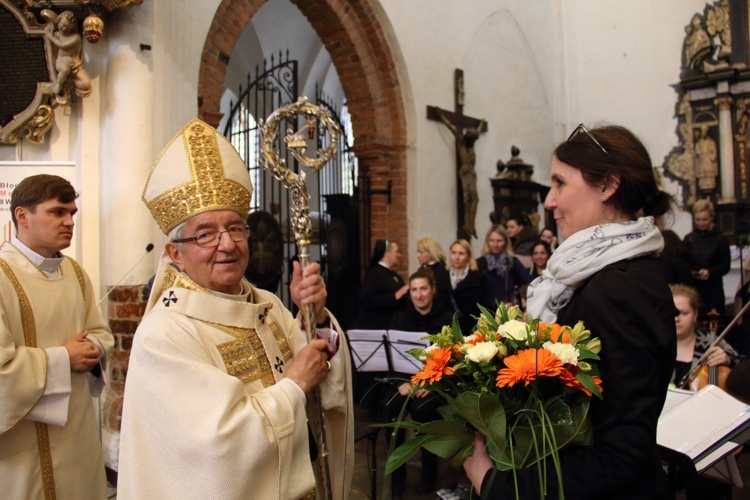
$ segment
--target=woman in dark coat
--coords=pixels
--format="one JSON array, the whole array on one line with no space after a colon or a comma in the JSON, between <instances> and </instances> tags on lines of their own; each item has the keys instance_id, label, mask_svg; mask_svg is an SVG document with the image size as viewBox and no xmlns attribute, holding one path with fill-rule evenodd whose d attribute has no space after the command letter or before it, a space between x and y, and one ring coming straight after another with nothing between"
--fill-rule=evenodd
<instances>
[{"instance_id":1,"label":"woman in dark coat","mask_svg":"<svg viewBox=\"0 0 750 500\"><path fill-rule=\"evenodd\" d=\"M441 307L436 300L437 287L433 272L428 268L422 267L410 276L409 281L410 302L404 311L397 313L393 318L391 329L429 334L439 333L444 325L450 325L452 321L452 312ZM443 399L421 388L410 399L408 409L413 421L423 423L436 420L440 417L436 409L444 404ZM394 421L398 416L404 403L404 399L413 391L414 387L408 380L412 374L395 374L394 380L402 379L398 387L394 386L385 400L388 414L388 421ZM437 456L425 449L421 450L421 473L417 488L418 493L434 492L437 476ZM393 472L393 489L395 494L403 490L403 483L406 469L404 465ZM398 436L396 446L404 442L403 432Z\"/></svg>"},{"instance_id":2,"label":"woman in dark coat","mask_svg":"<svg viewBox=\"0 0 750 500\"><path fill-rule=\"evenodd\" d=\"M639 139L624 127L608 126L589 130L581 124L567 140L556 148L551 168L551 188L545 202L545 209L552 210L564 241L550 258L544 280L536 280L528 288L528 312L533 316L573 327L580 320L602 344L599 366L603 383L603 399L592 398L589 414L595 439L592 446L569 446L560 452L562 484L566 499L661 499L665 484L656 444L657 422L664 403L675 360L675 310L670 291L654 256L663 248L663 239L653 220L668 211L672 199L657 186L648 152ZM514 498L513 473L495 470L479 434L475 444L475 454L464 462L464 469L483 498ZM522 498L539 498L539 481L536 467L518 471L518 487ZM547 460L548 498L557 498L556 476L552 462Z\"/></svg>"},{"instance_id":3,"label":"woman in dark coat","mask_svg":"<svg viewBox=\"0 0 750 500\"><path fill-rule=\"evenodd\" d=\"M685 251L692 270L693 281L689 285L694 287L700 295L702 303L699 316L703 320L711 309L715 309L719 314L724 315L725 297L723 286L723 276L729 272L731 263L731 257L728 241L715 225L713 221L715 214L713 204L708 200L697 200L692 207L695 229L684 238Z\"/></svg>"},{"instance_id":4,"label":"woman in dark coat","mask_svg":"<svg viewBox=\"0 0 750 500\"><path fill-rule=\"evenodd\" d=\"M484 274L487 288L493 299L500 303L507 303L516 304L520 303L519 288L530 283L531 278L528 272L521 262L515 256L508 235L503 227L498 224L490 227L486 235L482 255L477 261L477 267Z\"/></svg>"},{"instance_id":5,"label":"woman in dark coat","mask_svg":"<svg viewBox=\"0 0 750 500\"><path fill-rule=\"evenodd\" d=\"M356 329L389 329L393 314L404 309L407 302L406 296L408 289L403 280L392 268L398 265L401 255L397 243L384 240L377 240L374 249L370 267L365 276L360 289L360 308L357 314L355 325Z\"/></svg>"},{"instance_id":6,"label":"woman in dark coat","mask_svg":"<svg viewBox=\"0 0 750 500\"><path fill-rule=\"evenodd\" d=\"M436 289L436 293L435 300L439 308L455 312L455 307L452 302L451 291L451 285L446 263L446 256L440 244L433 238L428 237L422 239L417 242L417 259L421 267L430 269L433 273Z\"/></svg>"},{"instance_id":7,"label":"woman in dark coat","mask_svg":"<svg viewBox=\"0 0 750 500\"><path fill-rule=\"evenodd\" d=\"M464 336L468 336L476 324L476 320L471 316L479 316L480 310L477 305L480 304L485 307L490 307L495 304L489 300L484 274L477 270L477 265L472 256L471 244L466 240L458 239L450 246L450 256L449 275L451 282L453 297L458 310L458 323Z\"/></svg>"}]
</instances>

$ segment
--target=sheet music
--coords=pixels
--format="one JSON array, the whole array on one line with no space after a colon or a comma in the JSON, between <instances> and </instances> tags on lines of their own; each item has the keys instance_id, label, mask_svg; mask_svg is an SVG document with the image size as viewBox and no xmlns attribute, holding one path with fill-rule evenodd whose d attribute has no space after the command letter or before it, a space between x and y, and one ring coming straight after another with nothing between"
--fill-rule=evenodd
<instances>
[{"instance_id":1,"label":"sheet music","mask_svg":"<svg viewBox=\"0 0 750 500\"><path fill-rule=\"evenodd\" d=\"M384 338L387 339L387 330L349 330L347 334L352 354L352 359L356 370L362 372L381 371L385 372L389 371L388 360Z\"/></svg>"},{"instance_id":2,"label":"sheet music","mask_svg":"<svg viewBox=\"0 0 750 500\"><path fill-rule=\"evenodd\" d=\"M750 420L750 407L734 398L716 386L707 384L707 386L678 403L660 415L657 431L657 444L682 453L694 460L709 449L718 444L732 432Z\"/></svg>"},{"instance_id":3,"label":"sheet music","mask_svg":"<svg viewBox=\"0 0 750 500\"><path fill-rule=\"evenodd\" d=\"M429 340L425 339L421 341L420 337L428 336L427 332L411 332L395 330L389 330L388 335L391 351L391 355L394 372L408 374L412 375L418 372L424 364L406 351L416 348L425 348L429 346Z\"/></svg>"}]
</instances>

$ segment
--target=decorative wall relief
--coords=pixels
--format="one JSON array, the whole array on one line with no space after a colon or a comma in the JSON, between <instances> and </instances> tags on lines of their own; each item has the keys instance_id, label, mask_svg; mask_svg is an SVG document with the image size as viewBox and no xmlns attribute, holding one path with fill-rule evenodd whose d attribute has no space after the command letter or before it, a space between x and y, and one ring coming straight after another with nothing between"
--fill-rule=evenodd
<instances>
[{"instance_id":1,"label":"decorative wall relief","mask_svg":"<svg viewBox=\"0 0 750 500\"><path fill-rule=\"evenodd\" d=\"M76 98L83 98L91 94L91 80L84 66L82 54L84 38L92 43L97 42L103 33L104 25L100 15L103 11L142 3L143 0L78 0L72 1L0 0L0 143L15 144L24 138L33 144L44 144L44 138L54 121L53 109L58 106L70 106ZM79 21L85 16L83 27L83 38L79 33ZM64 5L66 10L57 13L58 4Z\"/></svg>"},{"instance_id":2,"label":"decorative wall relief","mask_svg":"<svg viewBox=\"0 0 750 500\"><path fill-rule=\"evenodd\" d=\"M748 202L747 146L748 140L747 124L749 111L746 99L750 99L750 52L745 42L750 31L748 20L750 0L718 0L705 6L703 12L694 14L685 28L680 81L675 87L679 96L674 113L678 120L677 133L679 144L668 155L663 166L665 176L677 181L682 186L681 203L687 210L697 199L707 198L719 203Z\"/></svg>"}]
</instances>

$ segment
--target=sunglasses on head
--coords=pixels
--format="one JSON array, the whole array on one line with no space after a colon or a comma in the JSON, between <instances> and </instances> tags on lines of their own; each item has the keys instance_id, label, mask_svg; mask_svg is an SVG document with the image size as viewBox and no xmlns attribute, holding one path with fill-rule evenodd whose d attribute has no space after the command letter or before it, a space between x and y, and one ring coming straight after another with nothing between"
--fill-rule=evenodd
<instances>
[{"instance_id":1,"label":"sunglasses on head","mask_svg":"<svg viewBox=\"0 0 750 500\"><path fill-rule=\"evenodd\" d=\"M569 142L578 134L582 132L586 134L607 156L610 156L608 152L602 145L586 127L582 122L575 128L566 141Z\"/></svg>"}]
</instances>

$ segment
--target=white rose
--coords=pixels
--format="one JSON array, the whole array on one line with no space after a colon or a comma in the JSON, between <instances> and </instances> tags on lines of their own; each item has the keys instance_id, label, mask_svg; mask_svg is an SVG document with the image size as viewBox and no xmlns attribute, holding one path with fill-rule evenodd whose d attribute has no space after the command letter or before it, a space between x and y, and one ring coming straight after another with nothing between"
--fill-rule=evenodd
<instances>
[{"instance_id":1,"label":"white rose","mask_svg":"<svg viewBox=\"0 0 750 500\"><path fill-rule=\"evenodd\" d=\"M493 342L481 342L468 348L466 352L467 357L472 361L476 363L487 362L496 356L498 352L498 348Z\"/></svg>"},{"instance_id":2,"label":"white rose","mask_svg":"<svg viewBox=\"0 0 750 500\"><path fill-rule=\"evenodd\" d=\"M422 361L426 361L427 359L427 354L431 351L438 348L437 344L432 344L425 349L424 350L424 355L420 356L419 355L419 360Z\"/></svg>"},{"instance_id":3,"label":"white rose","mask_svg":"<svg viewBox=\"0 0 750 500\"><path fill-rule=\"evenodd\" d=\"M497 333L503 336L512 338L519 341L524 341L529 337L528 329L528 325L524 322L516 320L510 320L498 327ZM533 337L533 332L531 334Z\"/></svg>"},{"instance_id":4,"label":"white rose","mask_svg":"<svg viewBox=\"0 0 750 500\"><path fill-rule=\"evenodd\" d=\"M562 363L566 364L577 365L580 351L572 345L565 343L555 343L548 341L543 344L542 347L553 353Z\"/></svg>"}]
</instances>

